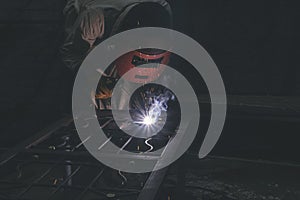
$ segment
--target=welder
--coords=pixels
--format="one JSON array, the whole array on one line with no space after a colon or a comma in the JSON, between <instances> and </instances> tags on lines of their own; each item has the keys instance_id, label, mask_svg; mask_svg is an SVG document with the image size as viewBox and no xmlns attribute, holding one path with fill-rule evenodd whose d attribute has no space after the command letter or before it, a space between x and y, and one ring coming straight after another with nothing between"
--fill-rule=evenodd
<instances>
[{"instance_id":1,"label":"welder","mask_svg":"<svg viewBox=\"0 0 300 200\"><path fill-rule=\"evenodd\" d=\"M172 24L172 13L169 4L164 0L69 0L64 10L65 18L65 30L66 38L61 50L64 62L67 67L73 71L75 75L84 59L93 48L109 37L120 32L141 27L156 27L171 28ZM109 109L110 99L112 95L112 91L118 79L131 69L147 63L157 63L157 67L153 68L141 68L140 72L128 78L126 87L130 87L134 84L146 83L157 79L163 72L164 68L158 64L168 64L170 53L166 51L155 49L142 49L126 53L119 58L103 71L98 70L100 79L97 87L97 91L91 93L91 98L95 106L100 110L105 109ZM108 176L107 181L123 184L126 179L124 175L119 171L118 173L107 173ZM148 150L151 145L142 139L135 138L131 143L135 150L143 150L142 146ZM119 102L121 110L124 102ZM124 96L123 100L130 98ZM160 144L155 145L160 147ZM125 93L119 95L126 95Z\"/></svg>"},{"instance_id":2,"label":"welder","mask_svg":"<svg viewBox=\"0 0 300 200\"><path fill-rule=\"evenodd\" d=\"M65 65L76 74L76 73L84 59L91 50L105 39L117 33L130 29L141 27L159 27L170 28L172 25L172 13L169 4L164 0L76 0L69 0L64 10L65 20L65 30L66 38L61 50L63 60ZM130 52L122 56L109 66L105 72L99 71L99 76L102 75L95 95L96 99L103 101L111 97L113 87L117 80L121 76L133 67L151 62L167 64L169 60L170 53L165 51L149 49ZM141 73L132 78L131 82L138 83L145 80L138 79L152 79L159 76L164 69L159 67L156 69L146 69Z\"/></svg>"}]
</instances>

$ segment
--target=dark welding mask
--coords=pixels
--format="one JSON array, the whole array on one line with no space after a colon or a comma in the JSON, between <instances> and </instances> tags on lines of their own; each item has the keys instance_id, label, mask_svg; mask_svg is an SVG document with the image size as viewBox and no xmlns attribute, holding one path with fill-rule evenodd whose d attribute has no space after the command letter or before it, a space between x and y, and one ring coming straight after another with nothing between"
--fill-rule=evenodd
<instances>
[{"instance_id":1,"label":"dark welding mask","mask_svg":"<svg viewBox=\"0 0 300 200\"><path fill-rule=\"evenodd\" d=\"M125 80L136 83L146 83L154 81L163 73L165 67L163 66L168 64L170 57L170 52L166 51L146 49L147 50L139 50L130 52L124 55L117 59L115 63L117 72L120 77L130 70L135 68L134 73L130 73L126 76L123 76ZM154 65L143 65L149 63Z\"/></svg>"},{"instance_id":2,"label":"dark welding mask","mask_svg":"<svg viewBox=\"0 0 300 200\"><path fill-rule=\"evenodd\" d=\"M167 65L170 59L170 52L156 49L143 49L139 50L133 51L127 53L119 58L115 62L117 71L119 76L123 76L127 72L135 67L134 73L130 73L130 75L123 77L128 81L136 83L147 83L155 80L163 73L164 69L163 65ZM151 27L172 28L172 14L169 5L162 5L158 3L150 2L146 2L140 3L133 4L129 6L121 13L114 26L112 31L112 35L124 31L131 29L142 27ZM148 67L143 66L144 64L148 64L150 63L155 65L148 65Z\"/></svg>"}]
</instances>

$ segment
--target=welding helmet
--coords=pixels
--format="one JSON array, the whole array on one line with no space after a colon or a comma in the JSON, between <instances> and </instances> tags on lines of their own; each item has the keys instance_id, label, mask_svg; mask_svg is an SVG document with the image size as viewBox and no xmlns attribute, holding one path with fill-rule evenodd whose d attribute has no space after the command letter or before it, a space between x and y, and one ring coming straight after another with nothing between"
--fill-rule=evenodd
<instances>
[{"instance_id":1,"label":"welding helmet","mask_svg":"<svg viewBox=\"0 0 300 200\"><path fill-rule=\"evenodd\" d=\"M164 66L161 64L167 65L170 59L170 52L164 50L154 49L140 49L138 50L129 52L122 56L118 58L115 62L116 69L119 76L122 76L131 69L136 68L129 76L125 76L124 79L135 83L147 83L155 80L162 74L164 70ZM112 35L117 33L131 29L142 27L153 27L172 28L172 13L170 8L168 4L160 4L156 2L146 2L140 3L133 4L127 7L121 14L117 20L113 28ZM148 63L154 63L156 64L146 68L141 65Z\"/></svg>"},{"instance_id":2,"label":"welding helmet","mask_svg":"<svg viewBox=\"0 0 300 200\"><path fill-rule=\"evenodd\" d=\"M170 52L158 50L149 49L147 50L138 50L130 52L124 55L117 59L115 65L119 76L123 76L127 72L135 67L134 73L131 73L124 77L124 79L131 82L140 83L146 83L151 82L157 79L163 72L165 67L163 66L168 64L170 56ZM154 65L147 65L147 68L142 65L148 63L154 63Z\"/></svg>"}]
</instances>

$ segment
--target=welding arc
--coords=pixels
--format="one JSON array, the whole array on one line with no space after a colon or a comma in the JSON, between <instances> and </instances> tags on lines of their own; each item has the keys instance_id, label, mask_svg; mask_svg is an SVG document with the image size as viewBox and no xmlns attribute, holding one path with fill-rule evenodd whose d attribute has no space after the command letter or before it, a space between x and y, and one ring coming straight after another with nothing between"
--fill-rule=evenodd
<instances>
[{"instance_id":1,"label":"welding arc","mask_svg":"<svg viewBox=\"0 0 300 200\"><path fill-rule=\"evenodd\" d=\"M150 138L146 140L145 143L146 145L150 147L150 149L145 152L150 152L155 148L150 144L148 142L153 139L151 138Z\"/></svg>"}]
</instances>

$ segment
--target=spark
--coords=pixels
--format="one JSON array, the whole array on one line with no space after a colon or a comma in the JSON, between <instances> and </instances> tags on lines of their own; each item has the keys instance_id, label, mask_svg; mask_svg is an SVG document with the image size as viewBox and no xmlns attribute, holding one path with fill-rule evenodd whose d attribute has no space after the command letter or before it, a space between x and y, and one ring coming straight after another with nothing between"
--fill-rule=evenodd
<instances>
[{"instance_id":1,"label":"spark","mask_svg":"<svg viewBox=\"0 0 300 200\"><path fill-rule=\"evenodd\" d=\"M160 119L162 112L166 112L168 108L167 102L171 99L172 100L174 100L174 95L167 91L158 95L155 95L151 94L151 90L150 93L148 90L148 94L143 94L147 96L149 95L150 97L143 98L146 102L146 108L145 112L140 112L143 113L140 117L140 121L139 119L136 123L144 125L148 127L155 125ZM136 105L141 105L138 103L138 101ZM142 106L137 106L140 107Z\"/></svg>"},{"instance_id":2,"label":"spark","mask_svg":"<svg viewBox=\"0 0 300 200\"><path fill-rule=\"evenodd\" d=\"M175 95L170 91L166 89L161 89L156 86L153 86L137 93L132 103L132 110L129 111L132 116L131 120L134 120L130 123L123 123L126 124L122 128L123 131L125 126L129 130L134 130L136 135L141 135L145 138L148 138L159 133L163 129L165 124L166 124L167 120L169 101L175 101ZM136 123L139 126L135 126Z\"/></svg>"}]
</instances>

